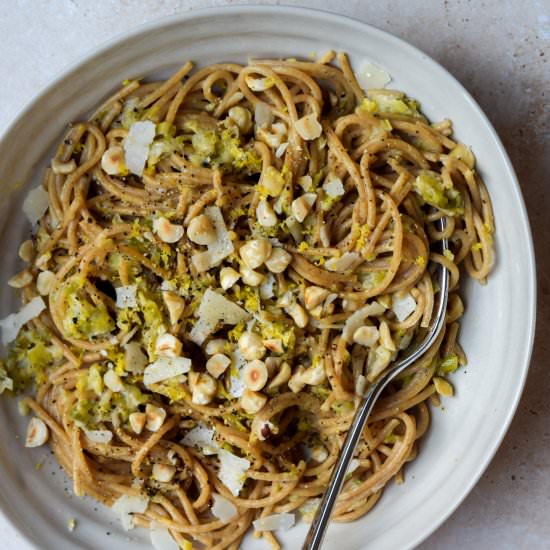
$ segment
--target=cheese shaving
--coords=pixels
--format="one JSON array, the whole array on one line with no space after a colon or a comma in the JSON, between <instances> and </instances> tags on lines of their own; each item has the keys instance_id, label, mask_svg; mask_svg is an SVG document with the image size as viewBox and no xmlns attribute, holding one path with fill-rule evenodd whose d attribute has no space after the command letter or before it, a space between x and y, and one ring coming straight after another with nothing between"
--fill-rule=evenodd
<instances>
[{"instance_id":1,"label":"cheese shaving","mask_svg":"<svg viewBox=\"0 0 550 550\"><path fill-rule=\"evenodd\" d=\"M198 319L189 336L194 343L201 345L207 337L212 333L219 322L226 324L235 325L242 321L247 320L250 316L245 310L230 300L210 289L207 289L203 296L197 312Z\"/></svg>"},{"instance_id":2,"label":"cheese shaving","mask_svg":"<svg viewBox=\"0 0 550 550\"><path fill-rule=\"evenodd\" d=\"M234 252L234 246L226 226L221 210L216 206L205 208L204 213L210 220L217 236L214 241L207 246L207 250L193 255L192 260L195 267L200 273L218 265L227 257Z\"/></svg>"},{"instance_id":3,"label":"cheese shaving","mask_svg":"<svg viewBox=\"0 0 550 550\"><path fill-rule=\"evenodd\" d=\"M6 345L17 337L19 331L25 324L39 315L46 307L45 303L41 297L35 297L21 308L19 312L10 314L5 318L0 321L0 327L2 330L2 343Z\"/></svg>"},{"instance_id":4,"label":"cheese shaving","mask_svg":"<svg viewBox=\"0 0 550 550\"><path fill-rule=\"evenodd\" d=\"M153 384L167 380L188 372L191 370L191 360L183 357L163 357L158 358L155 362L147 366L144 371L143 381L144 385L149 387Z\"/></svg>"},{"instance_id":5,"label":"cheese shaving","mask_svg":"<svg viewBox=\"0 0 550 550\"><path fill-rule=\"evenodd\" d=\"M134 174L141 176L149 154L149 148L155 136L156 131L155 124L150 121L139 121L132 124L124 141L125 164L128 169Z\"/></svg>"},{"instance_id":6,"label":"cheese shaving","mask_svg":"<svg viewBox=\"0 0 550 550\"><path fill-rule=\"evenodd\" d=\"M126 308L130 308L137 307L137 298L136 294L137 290L137 285L130 285L128 286L123 286L115 288L116 296L116 307L121 309Z\"/></svg>"},{"instance_id":7,"label":"cheese shaving","mask_svg":"<svg viewBox=\"0 0 550 550\"><path fill-rule=\"evenodd\" d=\"M221 495L213 492L213 504L211 509L214 516L223 521L228 522L235 517L236 517L238 512L237 509L233 503Z\"/></svg>"},{"instance_id":8,"label":"cheese shaving","mask_svg":"<svg viewBox=\"0 0 550 550\"><path fill-rule=\"evenodd\" d=\"M112 440L113 436L112 432L108 430L86 430L85 433L86 437L91 441L95 443L106 444Z\"/></svg>"},{"instance_id":9,"label":"cheese shaving","mask_svg":"<svg viewBox=\"0 0 550 550\"><path fill-rule=\"evenodd\" d=\"M220 449L218 452L218 456L220 461L220 469L218 473L219 478L234 496L238 496L240 491L242 488L246 479L246 472L249 468L251 464L248 460L237 456L224 449Z\"/></svg>"},{"instance_id":10,"label":"cheese shaving","mask_svg":"<svg viewBox=\"0 0 550 550\"><path fill-rule=\"evenodd\" d=\"M294 526L295 522L295 518L294 514L288 513L282 513L280 514L275 514L258 519L253 522L253 525L256 531L264 531L287 530Z\"/></svg>"},{"instance_id":11,"label":"cheese shaving","mask_svg":"<svg viewBox=\"0 0 550 550\"><path fill-rule=\"evenodd\" d=\"M236 349L231 353L232 364L234 367L231 371L229 393L232 397L238 398L242 396L246 387L245 383L242 376L242 372L247 362L238 349Z\"/></svg>"},{"instance_id":12,"label":"cheese shaving","mask_svg":"<svg viewBox=\"0 0 550 550\"><path fill-rule=\"evenodd\" d=\"M356 76L358 82L364 91L372 88L382 88L391 82L392 78L388 72L371 62L366 60L359 66L359 70Z\"/></svg>"},{"instance_id":13,"label":"cheese shaving","mask_svg":"<svg viewBox=\"0 0 550 550\"><path fill-rule=\"evenodd\" d=\"M144 513L147 509L150 500L146 497L124 495L119 497L112 506L112 510L118 513L123 527L127 531L133 529L134 525L134 521L133 514L138 513Z\"/></svg>"},{"instance_id":14,"label":"cheese shaving","mask_svg":"<svg viewBox=\"0 0 550 550\"><path fill-rule=\"evenodd\" d=\"M215 433L213 429L209 428L203 423L199 423L197 426L188 432L181 442L188 447L194 447L199 449L206 455L212 455L217 453L219 448L218 444L214 440L214 435Z\"/></svg>"},{"instance_id":15,"label":"cheese shaving","mask_svg":"<svg viewBox=\"0 0 550 550\"><path fill-rule=\"evenodd\" d=\"M322 187L325 192L328 196L332 198L336 198L341 196L345 194L345 189L341 179L333 174L329 174L326 179Z\"/></svg>"},{"instance_id":16,"label":"cheese shaving","mask_svg":"<svg viewBox=\"0 0 550 550\"><path fill-rule=\"evenodd\" d=\"M345 252L341 257L337 258L331 258L325 262L324 267L328 270L334 272L344 272L349 270L357 264L357 263L362 261L362 257L358 253L352 252Z\"/></svg>"},{"instance_id":17,"label":"cheese shaving","mask_svg":"<svg viewBox=\"0 0 550 550\"><path fill-rule=\"evenodd\" d=\"M415 311L417 304L413 296L409 293L402 294L398 293L393 295L392 300L392 304L391 308L394 313L399 321L402 322L406 319Z\"/></svg>"},{"instance_id":18,"label":"cheese shaving","mask_svg":"<svg viewBox=\"0 0 550 550\"><path fill-rule=\"evenodd\" d=\"M25 215L31 224L34 224L44 215L48 208L49 204L49 197L47 192L41 185L29 191L23 203L22 208Z\"/></svg>"}]
</instances>

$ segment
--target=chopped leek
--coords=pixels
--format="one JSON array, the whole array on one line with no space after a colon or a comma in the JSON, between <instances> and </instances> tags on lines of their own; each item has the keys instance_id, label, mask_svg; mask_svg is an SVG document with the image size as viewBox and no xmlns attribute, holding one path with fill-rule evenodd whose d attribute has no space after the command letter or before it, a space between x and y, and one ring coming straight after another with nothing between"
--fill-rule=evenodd
<instances>
[{"instance_id":1,"label":"chopped leek","mask_svg":"<svg viewBox=\"0 0 550 550\"><path fill-rule=\"evenodd\" d=\"M422 199L426 203L432 206L446 210L457 214L463 211L464 201L462 194L457 190L453 188L446 188L439 174L426 170L422 170L417 177L413 185L415 191Z\"/></svg>"},{"instance_id":2,"label":"chopped leek","mask_svg":"<svg viewBox=\"0 0 550 550\"><path fill-rule=\"evenodd\" d=\"M439 376L444 376L453 372L456 371L459 365L458 357L454 352L444 357L439 365L437 372Z\"/></svg>"}]
</instances>

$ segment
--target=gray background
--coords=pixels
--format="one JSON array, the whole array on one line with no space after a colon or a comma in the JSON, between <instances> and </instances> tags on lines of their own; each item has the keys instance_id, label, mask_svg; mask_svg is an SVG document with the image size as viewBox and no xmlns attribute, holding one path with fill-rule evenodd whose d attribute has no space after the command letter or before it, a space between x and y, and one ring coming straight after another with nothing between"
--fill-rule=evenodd
<instances>
[{"instance_id":1,"label":"gray background","mask_svg":"<svg viewBox=\"0 0 550 550\"><path fill-rule=\"evenodd\" d=\"M550 307L550 103L550 0L501 1L386 1L380 0L307 1L297 2L288 0L283 4L316 7L349 15L395 34L423 50L453 73L471 93L485 111L504 142L518 175L527 205L534 236L538 268L538 324L534 355L525 392L509 433L484 476L470 495L450 519L420 547L424 550L446 548L493 549L550 549L550 369L548 364ZM236 3L231 1L167 0L0 0L0 74L4 77L0 90L0 135L26 102L58 72L103 41L136 25L158 17L195 8ZM503 370L515 365L502 365ZM256 1L263 4L280 3Z\"/></svg>"}]
</instances>

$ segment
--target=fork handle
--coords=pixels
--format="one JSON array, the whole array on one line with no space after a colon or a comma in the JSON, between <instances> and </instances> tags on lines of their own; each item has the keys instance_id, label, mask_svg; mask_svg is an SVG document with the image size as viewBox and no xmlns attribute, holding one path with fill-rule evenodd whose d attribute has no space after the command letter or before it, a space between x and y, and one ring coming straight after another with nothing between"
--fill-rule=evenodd
<instances>
[{"instance_id":1,"label":"fork handle","mask_svg":"<svg viewBox=\"0 0 550 550\"><path fill-rule=\"evenodd\" d=\"M316 550L320 549L330 520L331 514L347 474L348 467L360 438L367 420L385 384L377 383L370 388L357 410L332 473L328 487L323 496L304 543L302 550Z\"/></svg>"},{"instance_id":2,"label":"fork handle","mask_svg":"<svg viewBox=\"0 0 550 550\"><path fill-rule=\"evenodd\" d=\"M422 356L434 343L441 331L445 318L444 313L447 301L447 291L448 277L447 270L443 269L443 279L444 296L438 305L437 321L430 331L426 339L420 347L404 358L393 368L384 373L378 380L371 385L358 407L333 470L329 483L320 503L301 550L320 550L334 506L346 477L349 465L368 419L376 402L387 385L397 376Z\"/></svg>"},{"instance_id":3,"label":"fork handle","mask_svg":"<svg viewBox=\"0 0 550 550\"><path fill-rule=\"evenodd\" d=\"M357 410L332 473L328 486L320 503L301 550L320 550L330 519L333 509L345 479L350 462L367 421L377 400L387 385L398 375L426 353L442 334L442 329L445 324L449 282L449 271L442 266L440 270L440 289L433 323L421 345L383 374L377 381L372 384L364 397ZM448 249L448 239L444 237L441 241L442 252ZM440 220L441 230L445 229L445 220Z\"/></svg>"}]
</instances>

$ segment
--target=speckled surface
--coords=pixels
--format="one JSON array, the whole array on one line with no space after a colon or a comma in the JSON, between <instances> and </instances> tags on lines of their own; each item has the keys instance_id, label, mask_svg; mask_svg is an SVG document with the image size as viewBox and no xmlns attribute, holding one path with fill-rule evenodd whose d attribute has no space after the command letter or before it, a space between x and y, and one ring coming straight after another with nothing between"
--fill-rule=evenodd
<instances>
[{"instance_id":1,"label":"speckled surface","mask_svg":"<svg viewBox=\"0 0 550 550\"><path fill-rule=\"evenodd\" d=\"M420 48L447 68L464 84L485 111L504 142L518 175L527 205L534 235L538 274L538 326L532 365L523 398L509 432L486 473L471 494L449 520L420 547L424 550L447 548L494 549L550 549L550 371L548 367L550 314L550 62L550 0L498 1L416 1L350 0L340 2L339 11L393 33ZM1 0L0 5L0 72L4 77L0 92L0 133L30 98L58 72L103 41L131 27L158 17L195 8L234 3L226 1L172 0ZM335 2L286 0L285 4L315 7L336 11Z\"/></svg>"}]
</instances>

